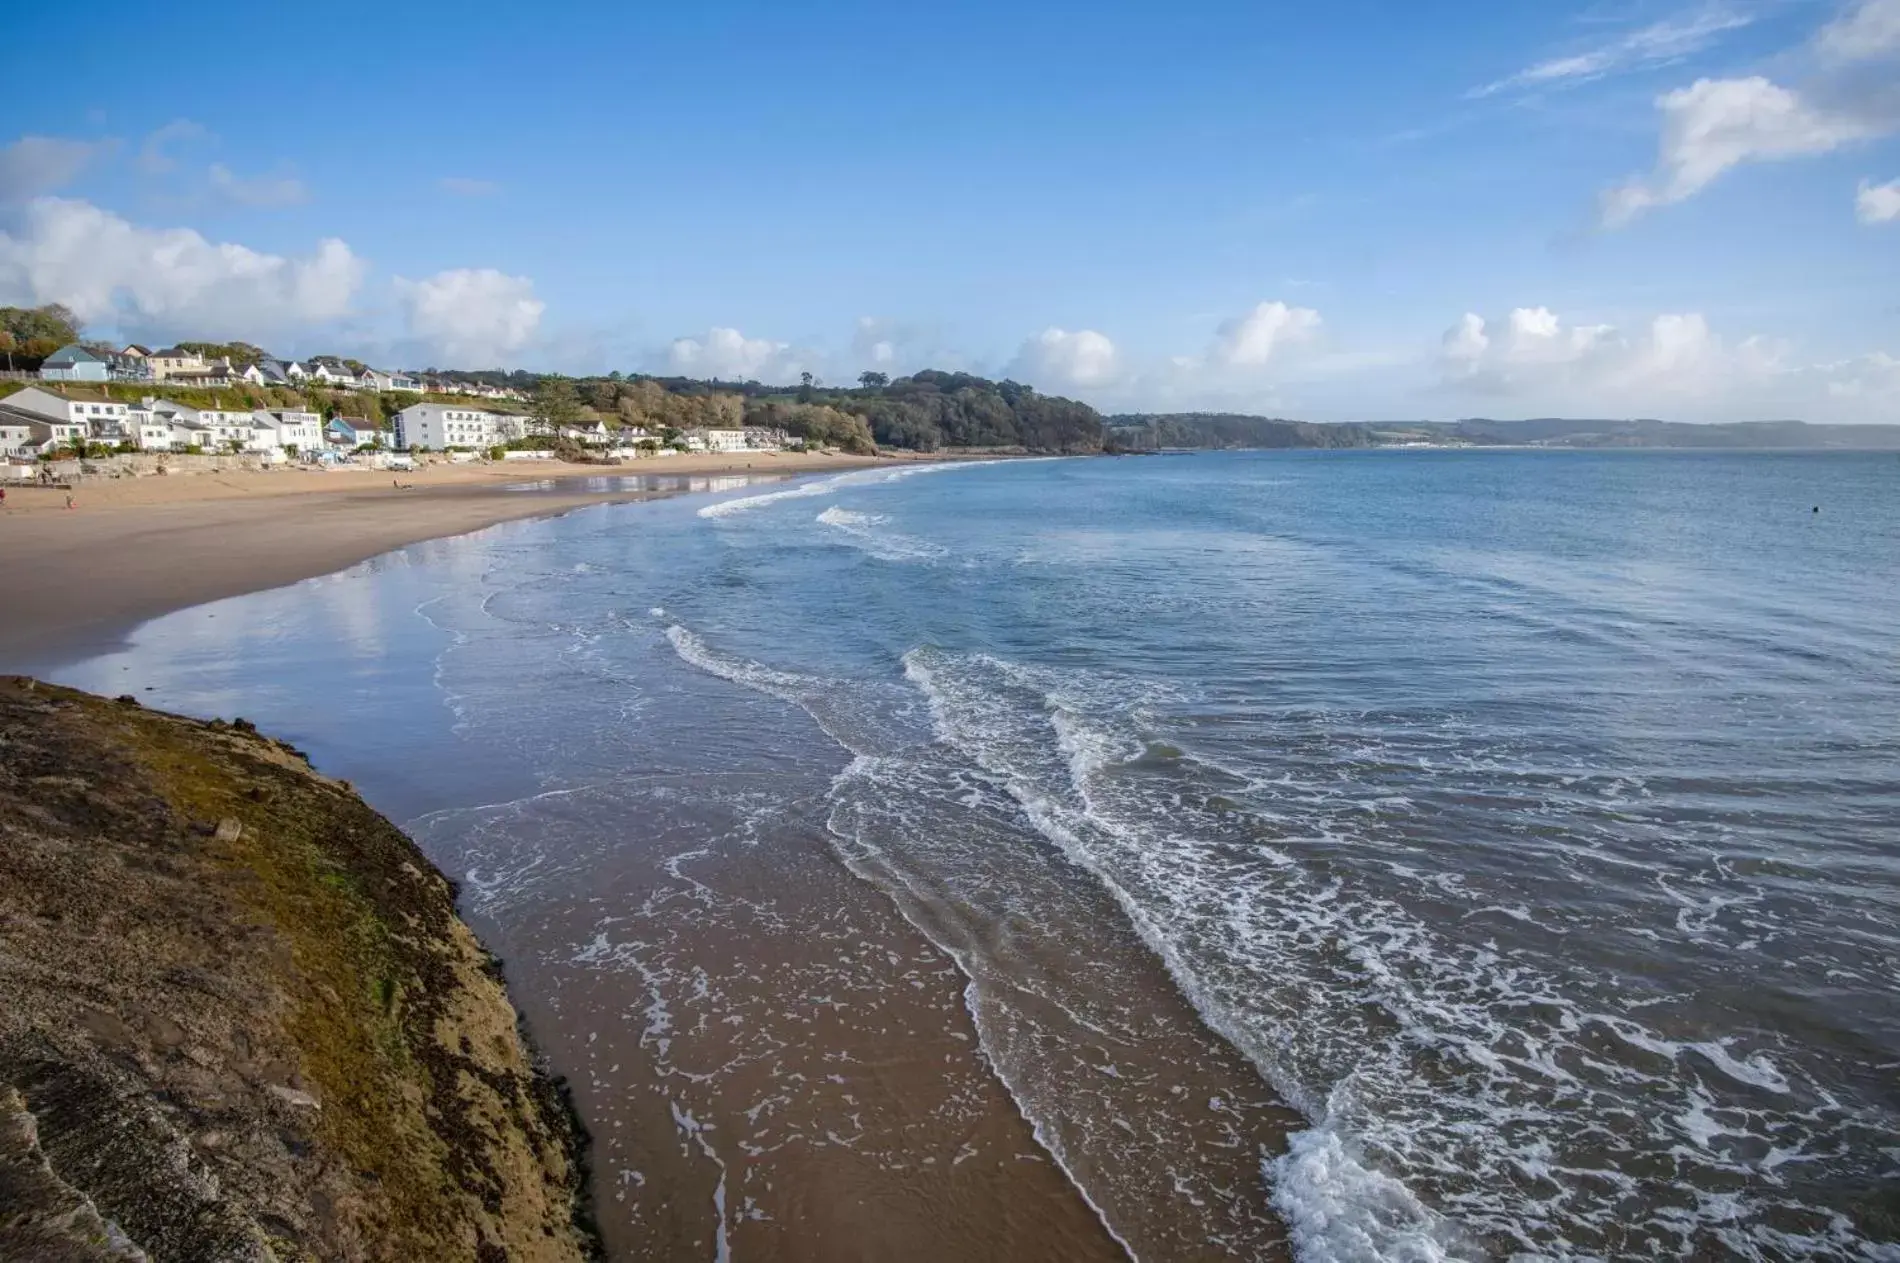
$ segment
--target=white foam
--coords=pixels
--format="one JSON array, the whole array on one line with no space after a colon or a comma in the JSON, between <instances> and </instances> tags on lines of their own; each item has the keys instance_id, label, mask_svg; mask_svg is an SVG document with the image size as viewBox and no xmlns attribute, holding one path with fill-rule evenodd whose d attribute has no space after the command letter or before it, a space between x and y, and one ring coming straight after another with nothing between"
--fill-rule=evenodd
<instances>
[{"instance_id":1,"label":"white foam","mask_svg":"<svg viewBox=\"0 0 1900 1263\"><path fill-rule=\"evenodd\" d=\"M797 483L790 487L781 490L720 501L705 505L697 510L697 516L710 519L724 518L787 500L828 495L841 484L846 476L840 476Z\"/></svg>"},{"instance_id":2,"label":"white foam","mask_svg":"<svg viewBox=\"0 0 1900 1263\"><path fill-rule=\"evenodd\" d=\"M1286 1154L1266 1162L1265 1169L1273 1188L1272 1205L1284 1217L1301 1263L1439 1263L1444 1260L1482 1256L1450 1244L1456 1238L1444 1220L1424 1207L1402 1183L1357 1161L1335 1130L1324 1125L1289 1135Z\"/></svg>"},{"instance_id":3,"label":"white foam","mask_svg":"<svg viewBox=\"0 0 1900 1263\"><path fill-rule=\"evenodd\" d=\"M889 520L887 516L854 511L833 504L817 515L816 521L839 532L844 541L866 553L882 560L902 562L931 560L945 555L947 550L938 545L884 528Z\"/></svg>"}]
</instances>

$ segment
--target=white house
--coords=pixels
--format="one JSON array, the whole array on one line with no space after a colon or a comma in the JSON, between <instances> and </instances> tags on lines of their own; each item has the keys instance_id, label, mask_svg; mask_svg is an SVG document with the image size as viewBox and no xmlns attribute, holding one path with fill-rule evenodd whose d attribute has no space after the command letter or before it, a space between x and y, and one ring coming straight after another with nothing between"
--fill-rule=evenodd
<instances>
[{"instance_id":1,"label":"white house","mask_svg":"<svg viewBox=\"0 0 1900 1263\"><path fill-rule=\"evenodd\" d=\"M319 385L335 388L348 389L357 389L360 385L359 379L350 369L338 362L333 363L313 362L309 367L310 378Z\"/></svg>"},{"instance_id":2,"label":"white house","mask_svg":"<svg viewBox=\"0 0 1900 1263\"><path fill-rule=\"evenodd\" d=\"M0 456L15 456L25 454L27 445L37 443L36 430L48 428L45 423L30 423L22 417L11 417L0 413Z\"/></svg>"},{"instance_id":3,"label":"white house","mask_svg":"<svg viewBox=\"0 0 1900 1263\"><path fill-rule=\"evenodd\" d=\"M170 451L174 446L173 428L168 419L162 418L151 409L142 406L129 409L123 429L125 439L133 444L141 451Z\"/></svg>"},{"instance_id":4,"label":"white house","mask_svg":"<svg viewBox=\"0 0 1900 1263\"><path fill-rule=\"evenodd\" d=\"M738 429L714 429L700 428L688 431L686 437L687 446L692 450L719 452L731 452L747 450L746 430Z\"/></svg>"},{"instance_id":5,"label":"white house","mask_svg":"<svg viewBox=\"0 0 1900 1263\"><path fill-rule=\"evenodd\" d=\"M483 411L449 404L419 403L399 411L392 420L394 446L400 450L492 447L520 437L524 432L523 419L516 415Z\"/></svg>"},{"instance_id":6,"label":"white house","mask_svg":"<svg viewBox=\"0 0 1900 1263\"><path fill-rule=\"evenodd\" d=\"M312 453L324 447L324 426L319 414L307 411L287 410L256 410L252 415L254 449L294 449L299 453Z\"/></svg>"},{"instance_id":7,"label":"white house","mask_svg":"<svg viewBox=\"0 0 1900 1263\"><path fill-rule=\"evenodd\" d=\"M603 444L612 440L616 432L610 430L604 423L596 421L590 424L563 426L559 431L559 436L588 444Z\"/></svg>"},{"instance_id":8,"label":"white house","mask_svg":"<svg viewBox=\"0 0 1900 1263\"><path fill-rule=\"evenodd\" d=\"M0 409L10 410L25 417L68 427L81 427L76 437L104 439L123 425L129 405L111 400L95 392L75 391L73 397L36 387L29 387L0 399Z\"/></svg>"},{"instance_id":9,"label":"white house","mask_svg":"<svg viewBox=\"0 0 1900 1263\"><path fill-rule=\"evenodd\" d=\"M359 380L364 389L399 392L423 393L424 387L420 380L408 374L384 372L367 367Z\"/></svg>"}]
</instances>

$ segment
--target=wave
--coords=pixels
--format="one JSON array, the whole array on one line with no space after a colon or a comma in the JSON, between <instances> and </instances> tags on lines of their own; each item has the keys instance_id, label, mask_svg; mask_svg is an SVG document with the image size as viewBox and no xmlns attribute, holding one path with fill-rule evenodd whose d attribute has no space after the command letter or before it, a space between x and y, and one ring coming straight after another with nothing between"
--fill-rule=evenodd
<instances>
[{"instance_id":1,"label":"wave","mask_svg":"<svg viewBox=\"0 0 1900 1263\"><path fill-rule=\"evenodd\" d=\"M709 519L728 517L781 501L827 495L838 488L847 476L840 476L799 483L781 490L710 503L697 509L697 516Z\"/></svg>"},{"instance_id":2,"label":"wave","mask_svg":"<svg viewBox=\"0 0 1900 1263\"><path fill-rule=\"evenodd\" d=\"M816 521L839 532L849 544L878 559L896 562L933 560L947 555L948 550L939 545L897 532L882 529L889 521L887 516L848 510L834 504L818 514Z\"/></svg>"},{"instance_id":3,"label":"wave","mask_svg":"<svg viewBox=\"0 0 1900 1263\"><path fill-rule=\"evenodd\" d=\"M1672 1039L1631 1017L1615 982L1547 972L1482 941L1450 940L1420 914L1354 880L1350 865L1318 864L1246 822L1248 813L1200 806L1249 794L1230 777L1170 746L1163 785L1136 711L1100 678L1030 668L992 657L921 648L905 656L905 673L927 699L941 737L997 779L1037 830L1106 889L1209 1026L1235 1046L1312 1124L1262 1169L1303 1260L1432 1259L1508 1254L1729 1251L1741 1257L1778 1257L1795 1243L1804 1257L1864 1258L1866 1244L1839 1213L1801 1201L1775 1171L1795 1154L1802 1163L1840 1158L1850 1174L1895 1139L1802 1074L1735 1037ZM1348 811L1362 813L1349 783L1335 788ZM1323 827L1356 831L1350 814Z\"/></svg>"}]
</instances>

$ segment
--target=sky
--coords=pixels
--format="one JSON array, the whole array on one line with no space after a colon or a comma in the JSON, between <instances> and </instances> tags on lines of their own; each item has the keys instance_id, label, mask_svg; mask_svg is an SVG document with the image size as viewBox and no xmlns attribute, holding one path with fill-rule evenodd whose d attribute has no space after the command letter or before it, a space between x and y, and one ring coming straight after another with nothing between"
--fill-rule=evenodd
<instances>
[{"instance_id":1,"label":"sky","mask_svg":"<svg viewBox=\"0 0 1900 1263\"><path fill-rule=\"evenodd\" d=\"M333 5L299 18L212 2L183 15L112 3L23 13L0 52L9 105L0 120L0 304L67 303L97 337L143 341L248 339L284 356L350 354L385 367L496 367L836 382L935 367L1013 378L1111 410L1231 410L1324 420L1547 416L1900 423L1900 0L1542 0L1124 3L785 4Z\"/></svg>"}]
</instances>

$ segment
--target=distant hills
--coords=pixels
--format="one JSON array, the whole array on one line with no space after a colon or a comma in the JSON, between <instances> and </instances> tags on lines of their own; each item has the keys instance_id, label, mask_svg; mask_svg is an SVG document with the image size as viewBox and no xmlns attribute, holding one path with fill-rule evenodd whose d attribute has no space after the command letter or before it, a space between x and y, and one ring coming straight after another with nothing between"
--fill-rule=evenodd
<instances>
[{"instance_id":1,"label":"distant hills","mask_svg":"<svg viewBox=\"0 0 1900 1263\"><path fill-rule=\"evenodd\" d=\"M1387 421L1343 423L1314 423L1237 414L1186 413L1182 414L1124 414L1105 418L1105 439L1111 450L1251 449L1264 448L1354 448L1400 446L1526 446L1580 449L1628 448L1830 450L1900 450L1900 425L1823 425L1789 420L1710 424L1694 424L1647 419L1622 420L1546 418L1503 420L1479 418L1448 422Z\"/></svg>"}]
</instances>

